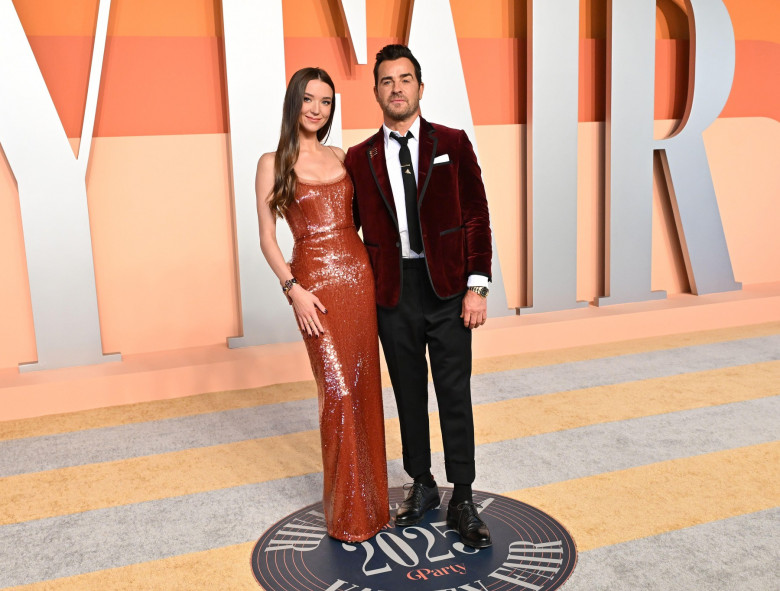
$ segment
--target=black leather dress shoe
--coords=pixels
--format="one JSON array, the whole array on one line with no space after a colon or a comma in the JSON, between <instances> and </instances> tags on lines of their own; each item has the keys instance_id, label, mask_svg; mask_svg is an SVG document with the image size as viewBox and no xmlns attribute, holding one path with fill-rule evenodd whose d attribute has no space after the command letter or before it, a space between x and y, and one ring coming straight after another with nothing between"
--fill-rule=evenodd
<instances>
[{"instance_id":1,"label":"black leather dress shoe","mask_svg":"<svg viewBox=\"0 0 780 591\"><path fill-rule=\"evenodd\" d=\"M413 483L410 488L406 498L400 505L395 517L395 524L400 527L404 527L414 525L418 523L423 519L425 512L436 507L440 504L439 491L437 486L427 487L420 483Z\"/></svg>"},{"instance_id":2,"label":"black leather dress shoe","mask_svg":"<svg viewBox=\"0 0 780 591\"><path fill-rule=\"evenodd\" d=\"M489 530L487 526L481 519L478 513L477 506L471 501L465 501L456 505L448 504L447 519L447 526L459 533L463 544L475 548L485 548L491 546L492 542Z\"/></svg>"}]
</instances>

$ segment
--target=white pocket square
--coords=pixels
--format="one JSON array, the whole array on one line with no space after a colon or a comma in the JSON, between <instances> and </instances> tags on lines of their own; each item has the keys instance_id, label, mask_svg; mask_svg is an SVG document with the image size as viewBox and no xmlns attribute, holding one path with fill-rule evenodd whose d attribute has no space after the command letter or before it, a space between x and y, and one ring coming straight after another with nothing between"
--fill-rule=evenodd
<instances>
[{"instance_id":1,"label":"white pocket square","mask_svg":"<svg viewBox=\"0 0 780 591\"><path fill-rule=\"evenodd\" d=\"M433 161L433 165L444 163L446 163L450 161L448 155L449 154L442 154L440 155L435 157Z\"/></svg>"}]
</instances>

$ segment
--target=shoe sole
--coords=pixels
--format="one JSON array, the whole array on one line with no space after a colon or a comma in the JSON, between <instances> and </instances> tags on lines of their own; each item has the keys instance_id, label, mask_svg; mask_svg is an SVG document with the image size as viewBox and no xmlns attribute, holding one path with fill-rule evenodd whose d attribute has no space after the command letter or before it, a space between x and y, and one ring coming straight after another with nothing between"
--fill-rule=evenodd
<instances>
[{"instance_id":1,"label":"shoe sole","mask_svg":"<svg viewBox=\"0 0 780 591\"><path fill-rule=\"evenodd\" d=\"M482 549L487 548L492 546L492 541L491 541L484 543L479 544L469 543L462 539L462 536L461 539L461 543L462 543L466 546L477 549Z\"/></svg>"},{"instance_id":2,"label":"shoe sole","mask_svg":"<svg viewBox=\"0 0 780 591\"><path fill-rule=\"evenodd\" d=\"M408 521L403 523L399 523L394 520L396 526L401 527L406 527L418 524L424 519L424 514L433 509L439 506L440 502L440 498L438 497L433 501L424 506L421 516L417 520L413 521Z\"/></svg>"},{"instance_id":3,"label":"shoe sole","mask_svg":"<svg viewBox=\"0 0 780 591\"><path fill-rule=\"evenodd\" d=\"M492 540L490 541L477 544L478 543L470 543L464 540L461 535L461 543L469 547L477 549L481 549L486 548L492 546ZM447 518L447 526L452 530L457 532L458 525L456 521L453 521Z\"/></svg>"}]
</instances>

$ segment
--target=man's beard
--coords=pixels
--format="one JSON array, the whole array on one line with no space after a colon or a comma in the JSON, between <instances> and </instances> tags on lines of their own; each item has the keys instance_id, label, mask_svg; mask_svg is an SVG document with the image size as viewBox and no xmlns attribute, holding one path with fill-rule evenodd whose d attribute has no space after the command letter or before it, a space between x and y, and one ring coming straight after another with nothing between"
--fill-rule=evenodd
<instances>
[{"instance_id":1,"label":"man's beard","mask_svg":"<svg viewBox=\"0 0 780 591\"><path fill-rule=\"evenodd\" d=\"M407 102L406 108L402 110L391 110L391 106L389 102L383 110L387 117L395 121L403 121L407 119L417 111L419 103L417 100L413 102Z\"/></svg>"}]
</instances>

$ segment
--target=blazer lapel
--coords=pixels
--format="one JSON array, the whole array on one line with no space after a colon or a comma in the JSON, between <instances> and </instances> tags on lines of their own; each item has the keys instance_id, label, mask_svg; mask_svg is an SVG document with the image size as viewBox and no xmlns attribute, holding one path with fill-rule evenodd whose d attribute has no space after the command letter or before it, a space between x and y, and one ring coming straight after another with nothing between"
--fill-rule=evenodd
<instances>
[{"instance_id":1,"label":"blazer lapel","mask_svg":"<svg viewBox=\"0 0 780 591\"><path fill-rule=\"evenodd\" d=\"M397 214L392 196L392 191L386 164L384 145L384 136L382 128L378 132L369 143L366 150L366 154L371 172L375 181L379 192L387 208L396 227L398 227Z\"/></svg>"},{"instance_id":2,"label":"blazer lapel","mask_svg":"<svg viewBox=\"0 0 780 591\"><path fill-rule=\"evenodd\" d=\"M435 129L428 122L421 118L418 160L418 180L417 184L418 190L418 204L421 204L426 192L436 152L438 140L435 134Z\"/></svg>"}]
</instances>

